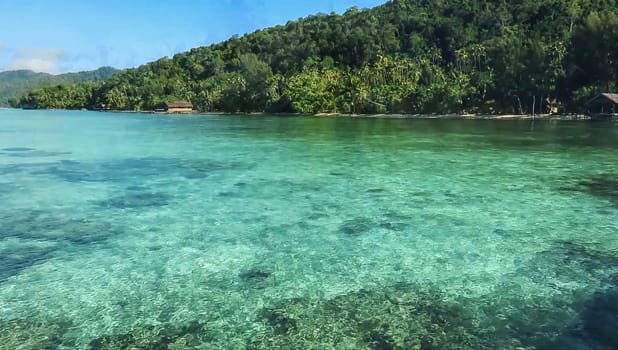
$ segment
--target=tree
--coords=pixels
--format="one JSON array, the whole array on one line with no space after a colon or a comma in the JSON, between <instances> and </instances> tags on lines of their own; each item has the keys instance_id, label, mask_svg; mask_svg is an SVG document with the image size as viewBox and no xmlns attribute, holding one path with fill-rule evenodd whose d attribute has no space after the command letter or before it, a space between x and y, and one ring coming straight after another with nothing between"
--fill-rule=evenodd
<instances>
[{"instance_id":1,"label":"tree","mask_svg":"<svg viewBox=\"0 0 618 350\"><path fill-rule=\"evenodd\" d=\"M546 0L500 1L478 0L393 0L367 11L353 8L343 14L319 14L240 37L236 36L218 44L198 48L118 73L91 91L93 96L82 93L80 88L51 88L34 91L13 103L42 108L65 106L76 108L102 103L116 109L145 110L154 108L157 104L174 99L191 100L199 110L238 112L269 111L275 112L412 113L481 112L504 113L539 111L546 97L555 97L568 102L567 107L573 110L594 92L618 89L617 9L618 0Z\"/></svg>"}]
</instances>

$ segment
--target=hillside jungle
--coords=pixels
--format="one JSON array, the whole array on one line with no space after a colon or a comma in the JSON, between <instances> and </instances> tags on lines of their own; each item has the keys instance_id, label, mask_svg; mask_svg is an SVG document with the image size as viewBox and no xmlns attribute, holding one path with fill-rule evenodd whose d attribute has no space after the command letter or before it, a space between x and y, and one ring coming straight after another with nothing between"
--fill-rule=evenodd
<instances>
[{"instance_id":1,"label":"hillside jungle","mask_svg":"<svg viewBox=\"0 0 618 350\"><path fill-rule=\"evenodd\" d=\"M46 73L35 72L30 70L19 70L0 72L0 107L5 107L9 106L9 100L14 99L32 90L37 88L55 85L68 85L91 81L101 81L107 79L119 71L111 67L102 67L96 70L54 75Z\"/></svg>"},{"instance_id":2,"label":"hillside jungle","mask_svg":"<svg viewBox=\"0 0 618 350\"><path fill-rule=\"evenodd\" d=\"M190 100L196 109L203 112L386 113L509 113L520 114L546 112L552 107L564 112L578 112L591 96L601 92L618 90L618 0L528 0L506 1L474 0L393 0L372 9L351 8L343 14L319 14L205 47L198 48L121 72L104 81L55 86L35 90L11 101L13 107L74 109L83 108L144 111L153 109L165 101Z\"/></svg>"}]
</instances>

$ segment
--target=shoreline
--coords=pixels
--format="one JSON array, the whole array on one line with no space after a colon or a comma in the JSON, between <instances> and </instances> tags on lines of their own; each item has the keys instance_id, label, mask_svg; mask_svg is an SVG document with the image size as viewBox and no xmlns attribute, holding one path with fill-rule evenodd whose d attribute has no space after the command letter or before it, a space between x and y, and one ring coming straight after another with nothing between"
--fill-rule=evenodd
<instances>
[{"instance_id":1,"label":"shoreline","mask_svg":"<svg viewBox=\"0 0 618 350\"><path fill-rule=\"evenodd\" d=\"M335 113L317 113L313 114L291 113L273 113L261 112L239 113L215 112L171 113L148 111L102 111L104 112L127 113L139 113L178 116L206 116L210 115L223 116L238 116L255 117L268 116L291 117L330 118L387 119L420 119L459 120L542 120L583 121L598 120L590 116L582 114L544 114L536 115L526 114L522 115L512 114L385 114L357 114Z\"/></svg>"},{"instance_id":2,"label":"shoreline","mask_svg":"<svg viewBox=\"0 0 618 350\"><path fill-rule=\"evenodd\" d=\"M113 113L148 114L152 114L170 116L244 116L251 117L270 116L293 117L329 118L388 119L428 119L451 120L521 120L576 121L618 121L618 120L610 118L595 118L588 115L580 114L540 114L536 115L526 114L521 115L515 114L399 114L357 114L335 113L317 113L313 114L291 113L273 113L261 112L239 113L217 112L201 112L195 111L191 113L171 113L151 111L108 110L60 109L33 109L7 108L2 107L3 110L39 110L62 111L83 111Z\"/></svg>"},{"instance_id":3,"label":"shoreline","mask_svg":"<svg viewBox=\"0 0 618 350\"><path fill-rule=\"evenodd\" d=\"M446 119L469 120L553 120L590 120L594 118L589 116L580 114L564 115L554 115L550 114L534 115L497 114L413 114L350 114L328 113L319 113L312 116L317 117L338 117L361 118L375 118L398 119Z\"/></svg>"}]
</instances>

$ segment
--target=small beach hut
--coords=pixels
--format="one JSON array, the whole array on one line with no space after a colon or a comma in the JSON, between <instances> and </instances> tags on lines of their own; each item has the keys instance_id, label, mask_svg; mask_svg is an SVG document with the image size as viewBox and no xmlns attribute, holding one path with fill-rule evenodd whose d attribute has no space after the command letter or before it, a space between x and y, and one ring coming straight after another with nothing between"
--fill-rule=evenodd
<instances>
[{"instance_id":1,"label":"small beach hut","mask_svg":"<svg viewBox=\"0 0 618 350\"><path fill-rule=\"evenodd\" d=\"M167 102L164 104L164 108L165 112L170 113L192 113L193 111L193 106L191 102L185 101L176 101L174 102Z\"/></svg>"},{"instance_id":2,"label":"small beach hut","mask_svg":"<svg viewBox=\"0 0 618 350\"><path fill-rule=\"evenodd\" d=\"M614 117L618 116L618 93L601 93L588 101L586 105L588 114L594 117Z\"/></svg>"}]
</instances>

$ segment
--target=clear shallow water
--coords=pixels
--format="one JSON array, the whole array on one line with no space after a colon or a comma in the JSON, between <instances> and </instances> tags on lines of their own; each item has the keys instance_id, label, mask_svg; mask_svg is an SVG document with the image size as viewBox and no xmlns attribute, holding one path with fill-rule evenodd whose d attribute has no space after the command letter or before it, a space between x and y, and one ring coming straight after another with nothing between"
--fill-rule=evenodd
<instances>
[{"instance_id":1,"label":"clear shallow water","mask_svg":"<svg viewBox=\"0 0 618 350\"><path fill-rule=\"evenodd\" d=\"M207 116L189 117L79 112L0 110L0 349L76 348L199 349L484 349L615 349L618 345L618 175L618 127L614 124L566 122L348 119Z\"/></svg>"}]
</instances>

